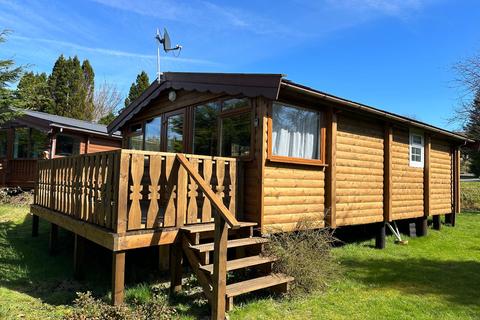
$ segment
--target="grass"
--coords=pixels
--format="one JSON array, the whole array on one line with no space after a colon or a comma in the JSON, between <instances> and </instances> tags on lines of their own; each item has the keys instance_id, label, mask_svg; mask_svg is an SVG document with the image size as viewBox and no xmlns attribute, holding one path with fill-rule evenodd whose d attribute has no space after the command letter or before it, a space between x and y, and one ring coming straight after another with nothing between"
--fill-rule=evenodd
<instances>
[{"instance_id":1,"label":"grass","mask_svg":"<svg viewBox=\"0 0 480 320\"><path fill-rule=\"evenodd\" d=\"M480 182L462 182L461 187L461 195L462 207L466 209L476 211L480 211Z\"/></svg>"},{"instance_id":2,"label":"grass","mask_svg":"<svg viewBox=\"0 0 480 320\"><path fill-rule=\"evenodd\" d=\"M430 230L427 237L409 239L409 246L393 245L393 238L389 237L386 250L373 250L373 240L352 243L333 249L333 253L344 270L343 276L329 287L326 293L314 293L304 297L286 300L275 299L267 296L260 299L251 296L240 302L230 314L230 319L453 319L480 319L480 296L478 292L480 285L480 214L465 213L458 216L456 228L443 227L441 231ZM31 238L31 220L25 207L0 206L0 319L59 319L71 309L71 303L76 291L92 290L96 296L104 297L108 296L109 282L108 255L101 250L88 254L93 257L88 266L93 270L84 282L80 283L72 280L72 237L67 233L61 233L62 244L59 255L52 257L48 255L48 225L40 223L40 238ZM180 296L172 302L179 309L179 317L183 319L195 319L208 313L208 307L199 300L193 306L191 297ZM150 298L150 286L159 279L149 277L143 282L151 284L130 284L126 294L128 300L135 299L145 301Z\"/></svg>"}]
</instances>

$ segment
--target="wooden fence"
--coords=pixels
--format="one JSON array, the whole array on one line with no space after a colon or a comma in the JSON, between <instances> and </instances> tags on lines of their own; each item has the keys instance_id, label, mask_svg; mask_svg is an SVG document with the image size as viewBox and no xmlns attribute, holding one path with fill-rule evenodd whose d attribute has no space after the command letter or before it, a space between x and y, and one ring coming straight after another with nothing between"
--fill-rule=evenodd
<instances>
[{"instance_id":1,"label":"wooden fence","mask_svg":"<svg viewBox=\"0 0 480 320\"><path fill-rule=\"evenodd\" d=\"M101 226L119 233L134 230L174 227L190 224L213 222L213 210L211 202L193 178L179 162L175 153L168 153L128 150L116 150L107 152L96 153L39 161L38 170L38 181L35 194L35 204L42 206L87 222ZM184 155L232 214L236 212L238 199L237 194L238 167L237 160L233 158L214 157L193 155Z\"/></svg>"}]
</instances>

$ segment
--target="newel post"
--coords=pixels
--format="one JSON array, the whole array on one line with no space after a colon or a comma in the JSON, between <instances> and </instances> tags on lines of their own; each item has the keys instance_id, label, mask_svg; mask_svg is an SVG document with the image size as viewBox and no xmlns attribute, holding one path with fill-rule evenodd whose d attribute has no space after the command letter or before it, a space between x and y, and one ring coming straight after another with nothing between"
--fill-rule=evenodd
<instances>
[{"instance_id":1,"label":"newel post","mask_svg":"<svg viewBox=\"0 0 480 320\"><path fill-rule=\"evenodd\" d=\"M212 311L212 315L211 319L216 320L225 320L226 300L226 281L227 269L226 270L227 257L228 226L222 216L217 213L215 217L214 246L214 267L212 280L213 284Z\"/></svg>"}]
</instances>

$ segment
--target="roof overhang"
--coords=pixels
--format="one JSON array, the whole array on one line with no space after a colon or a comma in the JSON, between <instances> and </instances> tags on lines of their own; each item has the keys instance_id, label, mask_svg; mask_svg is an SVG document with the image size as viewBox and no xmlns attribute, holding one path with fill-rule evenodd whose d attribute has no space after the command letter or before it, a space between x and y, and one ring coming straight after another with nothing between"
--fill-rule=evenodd
<instances>
[{"instance_id":1,"label":"roof overhang","mask_svg":"<svg viewBox=\"0 0 480 320\"><path fill-rule=\"evenodd\" d=\"M120 113L120 114L108 127L108 132L119 130L123 125L163 92L169 89L217 93L224 93L230 95L242 95L248 97L255 97L262 96L268 99L277 100L281 81L283 75L279 74L251 74L229 73L195 73L167 72L163 74L161 83L154 81L145 92Z\"/></svg>"}]
</instances>

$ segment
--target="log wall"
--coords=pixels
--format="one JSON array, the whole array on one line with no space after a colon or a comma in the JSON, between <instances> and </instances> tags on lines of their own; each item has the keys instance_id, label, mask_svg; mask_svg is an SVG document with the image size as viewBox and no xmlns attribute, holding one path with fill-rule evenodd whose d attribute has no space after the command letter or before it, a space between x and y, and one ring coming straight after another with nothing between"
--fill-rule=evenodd
<instances>
[{"instance_id":1,"label":"log wall","mask_svg":"<svg viewBox=\"0 0 480 320\"><path fill-rule=\"evenodd\" d=\"M436 215L449 213L453 212L452 205L453 189L452 187L453 171L451 146L447 142L437 139L432 138L431 147L430 164L431 184L430 189L431 194L430 215Z\"/></svg>"},{"instance_id":2,"label":"log wall","mask_svg":"<svg viewBox=\"0 0 480 320\"><path fill-rule=\"evenodd\" d=\"M264 216L263 221L265 229L271 232L282 231L290 231L294 230L301 224L305 222L310 226L320 227L324 227L324 172L323 168L298 165L292 165L276 163L267 163L265 168L263 186L264 184Z\"/></svg>"},{"instance_id":3,"label":"log wall","mask_svg":"<svg viewBox=\"0 0 480 320\"><path fill-rule=\"evenodd\" d=\"M411 167L409 158L410 154L409 149L409 130L394 128L393 131L392 156L392 220L396 220L424 216L424 210L423 203L424 195L424 168Z\"/></svg>"},{"instance_id":4,"label":"log wall","mask_svg":"<svg viewBox=\"0 0 480 320\"><path fill-rule=\"evenodd\" d=\"M373 122L338 114L336 153L336 226L372 223L383 221L383 199L384 137L384 129L382 125Z\"/></svg>"}]
</instances>

